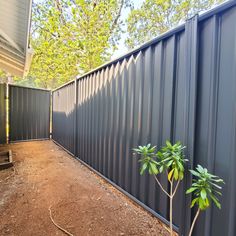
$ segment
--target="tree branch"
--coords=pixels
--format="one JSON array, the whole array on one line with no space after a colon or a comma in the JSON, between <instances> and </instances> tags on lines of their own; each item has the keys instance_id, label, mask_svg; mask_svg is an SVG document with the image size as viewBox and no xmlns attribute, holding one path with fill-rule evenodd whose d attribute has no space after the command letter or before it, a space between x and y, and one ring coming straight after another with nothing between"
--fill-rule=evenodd
<instances>
[{"instance_id":1,"label":"tree branch","mask_svg":"<svg viewBox=\"0 0 236 236\"><path fill-rule=\"evenodd\" d=\"M178 181L175 188L173 193L172 196L173 198L178 188L180 181L179 179Z\"/></svg>"},{"instance_id":2,"label":"tree branch","mask_svg":"<svg viewBox=\"0 0 236 236\"><path fill-rule=\"evenodd\" d=\"M63 15L62 7L60 1L61 0L54 0L55 6L60 13L60 18L63 24L66 25L66 21Z\"/></svg>"},{"instance_id":3,"label":"tree branch","mask_svg":"<svg viewBox=\"0 0 236 236\"><path fill-rule=\"evenodd\" d=\"M154 177L155 179L158 184L164 193L170 198L171 197L169 193L164 189L162 185L159 181L155 175Z\"/></svg>"},{"instance_id":4,"label":"tree branch","mask_svg":"<svg viewBox=\"0 0 236 236\"><path fill-rule=\"evenodd\" d=\"M124 0L121 0L121 4L119 9L118 12L118 13L111 26L111 28L110 32L112 32L116 26L121 15L121 12L124 5Z\"/></svg>"}]
</instances>

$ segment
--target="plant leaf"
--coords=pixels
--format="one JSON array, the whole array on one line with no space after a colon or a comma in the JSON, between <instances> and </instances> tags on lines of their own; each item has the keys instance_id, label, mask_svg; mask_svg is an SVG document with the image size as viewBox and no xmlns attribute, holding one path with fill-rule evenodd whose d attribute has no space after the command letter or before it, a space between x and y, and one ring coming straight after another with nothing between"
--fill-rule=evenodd
<instances>
[{"instance_id":1,"label":"plant leaf","mask_svg":"<svg viewBox=\"0 0 236 236\"><path fill-rule=\"evenodd\" d=\"M172 176L175 169L172 169L168 174L168 180L171 181Z\"/></svg>"},{"instance_id":2,"label":"plant leaf","mask_svg":"<svg viewBox=\"0 0 236 236\"><path fill-rule=\"evenodd\" d=\"M149 170L152 170L148 172L151 174L156 174L154 175L158 174L158 170L156 164L155 164L151 162L150 163Z\"/></svg>"},{"instance_id":3,"label":"plant leaf","mask_svg":"<svg viewBox=\"0 0 236 236\"><path fill-rule=\"evenodd\" d=\"M178 172L177 168L175 168L174 171L174 179L177 180L178 180L179 175Z\"/></svg>"},{"instance_id":4,"label":"plant leaf","mask_svg":"<svg viewBox=\"0 0 236 236\"><path fill-rule=\"evenodd\" d=\"M190 208L191 208L195 205L198 200L198 198L196 198L192 200Z\"/></svg>"},{"instance_id":5,"label":"plant leaf","mask_svg":"<svg viewBox=\"0 0 236 236\"><path fill-rule=\"evenodd\" d=\"M140 174L143 175L148 166L148 163L146 162L143 164L142 165L140 170Z\"/></svg>"},{"instance_id":6,"label":"plant leaf","mask_svg":"<svg viewBox=\"0 0 236 236\"><path fill-rule=\"evenodd\" d=\"M201 198L205 200L207 195L206 190L204 189L202 189L200 193L201 197Z\"/></svg>"},{"instance_id":7,"label":"plant leaf","mask_svg":"<svg viewBox=\"0 0 236 236\"><path fill-rule=\"evenodd\" d=\"M193 187L189 188L186 192L186 194L188 194L193 192L198 188L196 187Z\"/></svg>"}]
</instances>

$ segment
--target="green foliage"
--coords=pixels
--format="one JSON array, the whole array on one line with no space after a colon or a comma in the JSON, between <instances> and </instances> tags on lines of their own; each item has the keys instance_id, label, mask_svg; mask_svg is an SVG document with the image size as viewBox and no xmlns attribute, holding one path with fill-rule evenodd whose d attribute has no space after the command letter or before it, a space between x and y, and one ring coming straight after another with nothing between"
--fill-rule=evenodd
<instances>
[{"instance_id":1,"label":"green foliage","mask_svg":"<svg viewBox=\"0 0 236 236\"><path fill-rule=\"evenodd\" d=\"M122 32L121 27L123 23L120 18L122 9L129 6L128 0L117 0L105 1L99 0L95 1L79 0L42 0L33 4L32 29L32 36L31 43L35 51L28 79L33 80L38 87L54 88L68 81L73 79L78 75L82 74L102 64L109 59Z\"/></svg>"},{"instance_id":2,"label":"green foliage","mask_svg":"<svg viewBox=\"0 0 236 236\"><path fill-rule=\"evenodd\" d=\"M208 0L210 1L202 0L145 0L139 9L133 9L130 13L127 20L127 25L128 37L126 41L126 45L130 48L133 48L163 33L177 25L183 22L188 18L201 11L206 10L212 7L213 5L221 3L224 0Z\"/></svg>"},{"instance_id":3,"label":"green foliage","mask_svg":"<svg viewBox=\"0 0 236 236\"><path fill-rule=\"evenodd\" d=\"M221 191L222 187L218 184L221 184L225 182L217 176L210 174L206 168L204 168L200 165L198 165L195 170L190 170L190 171L195 178L194 178L192 186L185 192L188 194L193 194L194 197L192 201L191 206L192 207L197 204L201 211L202 210L206 210L210 205L210 200L212 200L216 206L220 209L221 205L218 198L217 199L217 195L221 195L220 189Z\"/></svg>"},{"instance_id":4,"label":"green foliage","mask_svg":"<svg viewBox=\"0 0 236 236\"><path fill-rule=\"evenodd\" d=\"M8 79L7 80L7 75L4 71L0 69L0 83L6 83Z\"/></svg>"},{"instance_id":5,"label":"green foliage","mask_svg":"<svg viewBox=\"0 0 236 236\"><path fill-rule=\"evenodd\" d=\"M141 162L140 174L143 175L146 170L150 171L149 172L149 174L155 174L155 175L159 173L158 167L159 163L156 161L156 157L155 153L156 149L156 146L151 147L151 144L146 145L148 146L140 146L137 148L133 149L136 153L141 155L141 159L138 161Z\"/></svg>"},{"instance_id":6,"label":"green foliage","mask_svg":"<svg viewBox=\"0 0 236 236\"><path fill-rule=\"evenodd\" d=\"M137 148L133 149L137 154L141 155L140 164L141 162L140 174L143 174L147 169L149 173L149 174L153 174L155 175L159 173L168 172L168 180L170 181L174 180L179 181L177 180L182 180L184 175L184 164L188 160L184 159L183 149L186 148L180 144L182 143L178 142L173 145L168 141L166 141L166 146L163 147L160 151L156 152L156 146L151 147L151 143L146 146L140 146Z\"/></svg>"},{"instance_id":7,"label":"green foliage","mask_svg":"<svg viewBox=\"0 0 236 236\"><path fill-rule=\"evenodd\" d=\"M168 141L166 141L166 146L162 147L157 153L156 146L152 146L149 144L146 146L140 146L132 150L136 153L141 156L139 162L141 163L140 174L142 174L147 170L151 175L156 175L162 173L166 173L170 186L169 191L166 191L159 180L155 177L155 179L158 184L163 192L169 197L170 203L170 211L169 215L170 219L170 235L173 236L173 199L178 188L180 182L184 177L185 164L188 160L184 158L184 154L183 151L185 147L179 142L172 144ZM198 209L195 216L190 229L189 236L191 236L193 231L194 226L201 210L207 209L210 205L210 201L213 201L215 205L219 208L221 208L221 206L217 195L221 195L221 186L219 185L225 182L217 176L210 174L206 168L204 168L199 164L195 170L189 170L195 178L194 178L192 186L185 192L188 194L193 194L194 197L192 201L191 206L192 207L196 204L198 205ZM176 180L178 183L174 184Z\"/></svg>"},{"instance_id":8,"label":"green foliage","mask_svg":"<svg viewBox=\"0 0 236 236\"><path fill-rule=\"evenodd\" d=\"M141 157L139 161L141 163L140 174L142 174L148 170L149 174L154 175L161 173L166 173L168 180L170 184L170 188L169 191L166 191L159 180L155 175L155 179L158 184L163 192L169 197L170 203L170 210L169 214L170 220L170 235L173 236L173 199L175 195L178 188L180 182L184 176L184 165L187 160L184 157L183 150L185 147L179 142L172 145L169 141L166 141L166 146L162 147L160 151L156 152L156 146L152 147L150 143L146 146L140 146L134 149L135 153L139 154ZM177 182L174 187L175 180Z\"/></svg>"},{"instance_id":9,"label":"green foliage","mask_svg":"<svg viewBox=\"0 0 236 236\"><path fill-rule=\"evenodd\" d=\"M185 147L180 144L182 143L178 142L173 145L168 141L166 141L166 146L163 147L159 153L158 151L158 156L161 161L160 162L160 172L167 170L169 170L168 175L168 180L171 181L173 177L175 179L173 180L179 181L177 180L182 180L184 176L184 165L187 160L184 157L183 151Z\"/></svg>"}]
</instances>

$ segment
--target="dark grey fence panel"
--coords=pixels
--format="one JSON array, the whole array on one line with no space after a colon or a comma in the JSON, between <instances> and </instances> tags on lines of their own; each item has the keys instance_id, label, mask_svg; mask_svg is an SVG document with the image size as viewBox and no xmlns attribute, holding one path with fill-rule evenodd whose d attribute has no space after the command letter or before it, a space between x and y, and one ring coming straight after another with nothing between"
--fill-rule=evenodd
<instances>
[{"instance_id":1,"label":"dark grey fence panel","mask_svg":"<svg viewBox=\"0 0 236 236\"><path fill-rule=\"evenodd\" d=\"M195 154L194 160L195 164L199 163L208 167L209 170L220 176L225 180L226 184L223 189L223 195L220 199L222 203L222 210L220 211L214 207L207 211L201 218L196 230L199 235L225 235L229 236L236 235L236 217L235 213L236 201L236 185L235 178L236 156L236 67L236 28L231 26L236 20L236 9L233 8L208 20L201 22L199 36L199 74L197 118Z\"/></svg>"},{"instance_id":2,"label":"dark grey fence panel","mask_svg":"<svg viewBox=\"0 0 236 236\"><path fill-rule=\"evenodd\" d=\"M6 85L4 84L0 84L0 144L2 144L6 143L6 99Z\"/></svg>"},{"instance_id":3,"label":"dark grey fence panel","mask_svg":"<svg viewBox=\"0 0 236 236\"><path fill-rule=\"evenodd\" d=\"M53 101L53 108L52 125L53 139L72 153L74 154L75 152L75 146L74 131L75 123L74 125L75 117L74 119L75 109L74 110L75 103L74 105L75 99L75 87L74 82L69 84L58 90L54 91L52 95Z\"/></svg>"},{"instance_id":4,"label":"dark grey fence panel","mask_svg":"<svg viewBox=\"0 0 236 236\"><path fill-rule=\"evenodd\" d=\"M169 205L167 198L155 184L153 177L148 175L140 176L139 171L138 157L133 157L132 148L136 146L151 143L159 147L164 144L166 139L172 139L172 125L174 92L175 66L177 47L181 41L176 40L177 35L174 35L142 51L135 55L88 75L77 81L78 104L77 105L77 119L78 151L77 156L96 170L154 210L159 213L161 217L168 219ZM175 224L179 225L180 214L182 205L180 204L176 207ZM168 184L165 177L160 177L160 181L168 189ZM184 40L184 31L180 31L177 36ZM182 195L175 200L182 203ZM178 63L187 55L183 54Z\"/></svg>"},{"instance_id":5,"label":"dark grey fence panel","mask_svg":"<svg viewBox=\"0 0 236 236\"><path fill-rule=\"evenodd\" d=\"M222 210L220 211L214 207L201 215L193 235L216 236L226 235L231 236L236 234L235 221L236 185L234 175L234 169L236 165L236 56L236 28L232 26L236 20L236 2L229 2L201 16L190 19L186 24L175 29L132 52L95 70L90 72L77 80L77 103L74 126L70 127L75 144L74 152L76 156L157 213L162 220L168 221L169 202L167 198L156 185L153 177L148 175L139 176L139 163L132 153L132 147L149 143L161 147L167 138L173 141L179 140L187 147L186 156L190 161L190 167L202 164L214 173L224 178L226 182L222 200ZM174 222L181 235L187 235L194 210L188 208L191 198L185 198L185 190L191 183L191 176L187 175L186 181L181 186L176 197L174 205ZM76 98L69 100L65 94L58 98L63 112L68 105L72 109ZM62 136L66 134L65 126L67 121L65 118L61 125L55 128L55 132L60 132ZM162 184L168 189L168 183L164 177L159 177ZM63 100L71 104L63 106ZM65 90L64 87L53 93ZM76 136L72 131L76 128Z\"/></svg>"},{"instance_id":6,"label":"dark grey fence panel","mask_svg":"<svg viewBox=\"0 0 236 236\"><path fill-rule=\"evenodd\" d=\"M50 91L46 90L30 88L22 87L13 85L9 85L9 125L10 129L9 134L9 141L21 141L43 139L48 139L50 134Z\"/></svg>"}]
</instances>

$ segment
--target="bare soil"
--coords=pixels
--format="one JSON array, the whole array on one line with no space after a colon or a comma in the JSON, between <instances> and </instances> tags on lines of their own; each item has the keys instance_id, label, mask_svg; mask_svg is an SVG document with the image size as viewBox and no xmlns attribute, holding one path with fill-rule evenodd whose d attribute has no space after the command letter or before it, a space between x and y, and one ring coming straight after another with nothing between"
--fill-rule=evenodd
<instances>
[{"instance_id":1,"label":"bare soil","mask_svg":"<svg viewBox=\"0 0 236 236\"><path fill-rule=\"evenodd\" d=\"M74 235L80 236L93 235L99 236L114 235L161 235L165 236L169 235L166 226L157 219L136 204L127 197L77 161L51 141L40 141L36 142L25 142L4 146L0 146L0 151L11 149L13 153L13 157L14 167L12 168L0 171L0 236L8 235L23 236L66 235L55 226L50 219L49 212L49 208L51 207L52 216L55 222Z\"/></svg>"}]
</instances>

